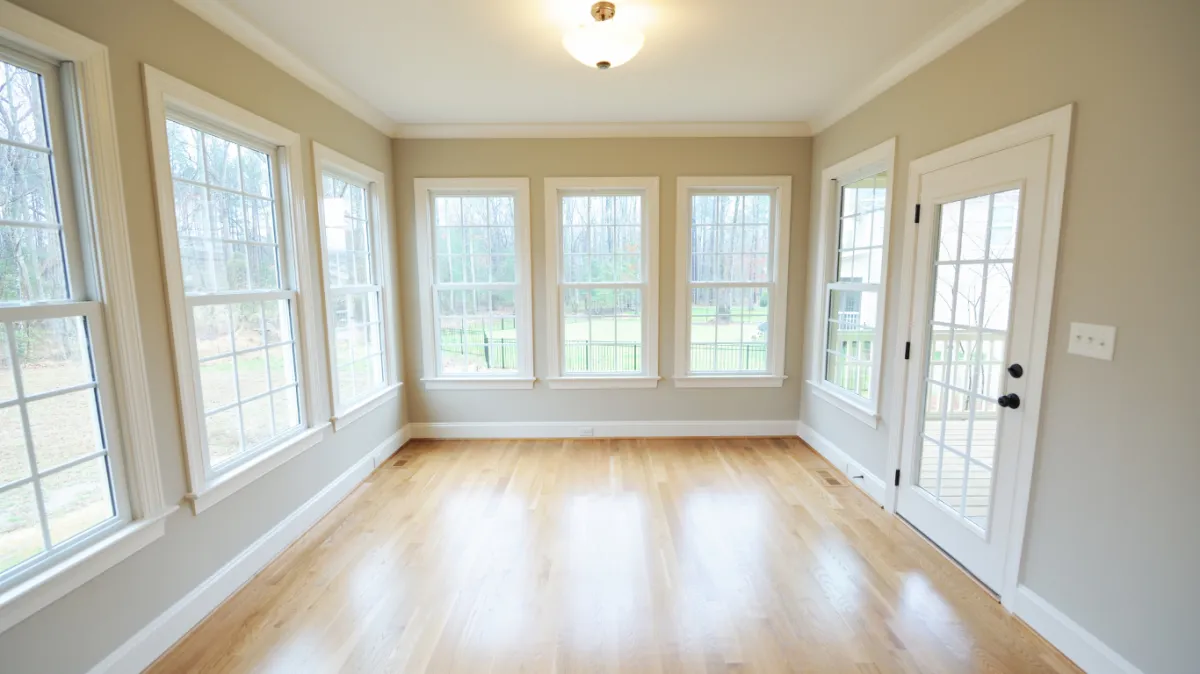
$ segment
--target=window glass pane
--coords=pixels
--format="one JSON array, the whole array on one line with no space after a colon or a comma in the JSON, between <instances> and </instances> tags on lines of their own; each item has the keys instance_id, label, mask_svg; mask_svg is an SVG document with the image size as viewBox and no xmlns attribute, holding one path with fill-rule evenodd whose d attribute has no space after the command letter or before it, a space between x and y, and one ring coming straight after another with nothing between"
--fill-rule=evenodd
<instances>
[{"instance_id":1,"label":"window glass pane","mask_svg":"<svg viewBox=\"0 0 1200 674\"><path fill-rule=\"evenodd\" d=\"M106 457L98 457L43 478L42 484L52 543L57 544L69 539L115 516L115 510L111 495L108 466Z\"/></svg>"},{"instance_id":2,"label":"window glass pane","mask_svg":"<svg viewBox=\"0 0 1200 674\"><path fill-rule=\"evenodd\" d=\"M0 217L6 220L19 222L53 224L59 222L57 204L55 200L50 156L49 152L14 146L0 142L0 167L4 168L0 176Z\"/></svg>"},{"instance_id":3,"label":"window glass pane","mask_svg":"<svg viewBox=\"0 0 1200 674\"><path fill-rule=\"evenodd\" d=\"M856 291L834 290L829 293L828 333L826 347L829 352L836 355L836 359L827 357L826 379L831 383L864 398L869 397L872 374L871 362L876 348L876 317L878 313L878 293L873 291Z\"/></svg>"},{"instance_id":4,"label":"window glass pane","mask_svg":"<svg viewBox=\"0 0 1200 674\"><path fill-rule=\"evenodd\" d=\"M707 213L692 212L690 274L692 282L767 282L770 277L769 261L770 203L770 195L747 195L693 196L693 205L714 205L717 210L715 217L718 222L714 225L707 224Z\"/></svg>"},{"instance_id":5,"label":"window glass pane","mask_svg":"<svg viewBox=\"0 0 1200 674\"><path fill-rule=\"evenodd\" d=\"M561 234L563 245L562 277L567 283L611 282L634 283L642 281L642 223L641 196L637 195L562 196L563 221Z\"/></svg>"},{"instance_id":6,"label":"window glass pane","mask_svg":"<svg viewBox=\"0 0 1200 674\"><path fill-rule=\"evenodd\" d=\"M366 207L367 191L365 187L345 181L336 176L326 173L323 177L326 248L330 269L329 287L356 285L370 285L375 283L375 275L371 253L372 247L370 224Z\"/></svg>"},{"instance_id":7,"label":"window glass pane","mask_svg":"<svg viewBox=\"0 0 1200 674\"><path fill-rule=\"evenodd\" d=\"M79 317L13 322L11 327L25 395L30 396L94 382L90 353L87 342L87 333L84 319Z\"/></svg>"},{"instance_id":8,"label":"window glass pane","mask_svg":"<svg viewBox=\"0 0 1200 674\"><path fill-rule=\"evenodd\" d=\"M67 299L67 278L61 233L58 228L49 228L0 225L0 303L18 303ZM0 204L7 197L0 186ZM0 184L7 177L0 172ZM2 155L4 146L0 144L0 155ZM5 159L0 156L0 166Z\"/></svg>"},{"instance_id":9,"label":"window glass pane","mask_svg":"<svg viewBox=\"0 0 1200 674\"><path fill-rule=\"evenodd\" d=\"M441 372L448 374L515 372L517 367L517 333L514 291L460 290L439 290L437 294L439 357Z\"/></svg>"},{"instance_id":10,"label":"window glass pane","mask_svg":"<svg viewBox=\"0 0 1200 674\"><path fill-rule=\"evenodd\" d=\"M209 305L196 307L193 312L199 360L198 368L211 465L215 467L270 443L291 431L299 422L296 414L288 413L284 424L272 416L272 392L294 389L298 375L292 338L290 302L285 299L227 305Z\"/></svg>"},{"instance_id":11,"label":"window glass pane","mask_svg":"<svg viewBox=\"0 0 1200 674\"><path fill-rule=\"evenodd\" d=\"M881 284L884 255L883 242L886 202L887 173L879 173L842 187L839 191L840 198L835 259L836 280L846 282Z\"/></svg>"},{"instance_id":12,"label":"window glass pane","mask_svg":"<svg viewBox=\"0 0 1200 674\"><path fill-rule=\"evenodd\" d=\"M96 394L94 388L41 399L28 403L26 407L38 471L45 472L68 462L104 449L101 436Z\"/></svg>"},{"instance_id":13,"label":"window glass pane","mask_svg":"<svg viewBox=\"0 0 1200 674\"><path fill-rule=\"evenodd\" d=\"M28 477L30 473L30 469L25 441L25 436L19 407L15 406L0 408L0 486ZM0 527L4 526L0 519Z\"/></svg>"},{"instance_id":14,"label":"window glass pane","mask_svg":"<svg viewBox=\"0 0 1200 674\"><path fill-rule=\"evenodd\" d=\"M334 330L336 351L335 360L339 402L343 407L352 404L384 386L387 380L382 367L382 325L380 313L381 294L376 291L362 293L341 295L334 300L335 323ZM452 301L447 300L447 310L453 312ZM448 291L446 297L452 297Z\"/></svg>"},{"instance_id":15,"label":"window glass pane","mask_svg":"<svg viewBox=\"0 0 1200 674\"><path fill-rule=\"evenodd\" d=\"M563 295L564 346L563 351L563 371L569 374L621 374L636 373L642 370L642 329L641 289L594 288L590 289L565 289Z\"/></svg>"},{"instance_id":16,"label":"window glass pane","mask_svg":"<svg viewBox=\"0 0 1200 674\"><path fill-rule=\"evenodd\" d=\"M6 94L0 97L0 139L42 147L48 147L44 110L44 99L42 78L38 74L12 64L0 61L0 89Z\"/></svg>"},{"instance_id":17,"label":"window glass pane","mask_svg":"<svg viewBox=\"0 0 1200 674\"><path fill-rule=\"evenodd\" d=\"M281 288L278 236L277 207L273 195L270 157L264 153L215 136L174 121L168 121L168 152L175 181L174 190L176 221L185 294L255 290L273 290Z\"/></svg>"},{"instance_id":18,"label":"window glass pane","mask_svg":"<svg viewBox=\"0 0 1200 674\"><path fill-rule=\"evenodd\" d=\"M33 486L27 484L0 492L0 574L5 571L44 551L44 544Z\"/></svg>"},{"instance_id":19,"label":"window glass pane","mask_svg":"<svg viewBox=\"0 0 1200 674\"><path fill-rule=\"evenodd\" d=\"M205 423L207 444L210 466L214 468L218 468L238 456L241 450L241 442L240 415L238 407L206 416Z\"/></svg>"},{"instance_id":20,"label":"window glass pane","mask_svg":"<svg viewBox=\"0 0 1200 674\"><path fill-rule=\"evenodd\" d=\"M693 289L691 294L690 353L690 368L693 373L764 372L767 368L767 339L769 327L769 295L766 287L740 287L734 288L706 287Z\"/></svg>"},{"instance_id":21,"label":"window glass pane","mask_svg":"<svg viewBox=\"0 0 1200 674\"><path fill-rule=\"evenodd\" d=\"M205 181L211 185L237 191L241 191L240 166L238 144L204 132L203 136L203 156L205 164Z\"/></svg>"}]
</instances>

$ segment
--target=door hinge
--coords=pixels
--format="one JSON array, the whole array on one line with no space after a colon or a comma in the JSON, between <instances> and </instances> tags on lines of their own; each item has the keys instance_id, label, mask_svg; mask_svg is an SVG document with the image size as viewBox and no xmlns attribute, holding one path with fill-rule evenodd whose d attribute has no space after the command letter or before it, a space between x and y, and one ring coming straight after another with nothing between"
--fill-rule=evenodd
<instances>
[{"instance_id":1,"label":"door hinge","mask_svg":"<svg viewBox=\"0 0 1200 674\"><path fill-rule=\"evenodd\" d=\"M917 204L915 208L915 214L914 221L916 224L920 224L921 212L921 205Z\"/></svg>"},{"instance_id":2,"label":"door hinge","mask_svg":"<svg viewBox=\"0 0 1200 674\"><path fill-rule=\"evenodd\" d=\"M906 342L904 356L905 361L910 359L911 342Z\"/></svg>"},{"instance_id":3,"label":"door hinge","mask_svg":"<svg viewBox=\"0 0 1200 674\"><path fill-rule=\"evenodd\" d=\"M894 482L894 486L900 486L900 477L901 473L899 469L898 468L895 472Z\"/></svg>"}]
</instances>

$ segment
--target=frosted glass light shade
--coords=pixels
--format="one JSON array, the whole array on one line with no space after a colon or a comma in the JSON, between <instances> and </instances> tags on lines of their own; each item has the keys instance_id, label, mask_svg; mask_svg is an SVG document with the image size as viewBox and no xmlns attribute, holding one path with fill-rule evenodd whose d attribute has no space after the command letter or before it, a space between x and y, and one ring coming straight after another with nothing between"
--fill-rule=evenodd
<instances>
[{"instance_id":1,"label":"frosted glass light shade","mask_svg":"<svg viewBox=\"0 0 1200 674\"><path fill-rule=\"evenodd\" d=\"M644 34L611 20L607 20L582 25L567 32L563 38L563 46L573 57L585 65L594 68L605 69L619 66L629 61L640 51L644 43Z\"/></svg>"}]
</instances>

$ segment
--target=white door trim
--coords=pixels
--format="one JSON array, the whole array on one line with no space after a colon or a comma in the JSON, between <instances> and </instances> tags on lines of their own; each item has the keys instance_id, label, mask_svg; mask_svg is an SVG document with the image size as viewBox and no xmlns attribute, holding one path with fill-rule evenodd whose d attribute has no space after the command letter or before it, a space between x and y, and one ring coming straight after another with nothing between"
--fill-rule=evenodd
<instances>
[{"instance_id":1,"label":"white door trim","mask_svg":"<svg viewBox=\"0 0 1200 674\"><path fill-rule=\"evenodd\" d=\"M1049 337L1074 103L912 161L907 176L908 184L902 248L902 271L899 300L900 322L892 347L899 369L891 374L891 419L902 420L905 414L908 361L904 360L905 344L912 339L912 318L918 240L915 214L919 199L922 175L1046 137L1051 138L1051 150L1039 268L1032 273L1037 273L1037 290L1026 393L1027 414L1019 444L1012 521L1000 595L1003 605L1011 612L1017 599L1040 416L1041 401ZM890 513L896 511L898 490L892 478L900 468L904 429L902 423L894 423L889 436L885 506Z\"/></svg>"}]
</instances>

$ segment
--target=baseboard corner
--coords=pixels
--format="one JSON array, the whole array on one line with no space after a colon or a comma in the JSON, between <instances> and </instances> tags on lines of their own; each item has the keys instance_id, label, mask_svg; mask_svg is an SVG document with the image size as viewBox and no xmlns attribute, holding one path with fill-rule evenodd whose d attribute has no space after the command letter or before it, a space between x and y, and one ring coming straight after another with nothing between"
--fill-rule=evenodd
<instances>
[{"instance_id":1,"label":"baseboard corner","mask_svg":"<svg viewBox=\"0 0 1200 674\"><path fill-rule=\"evenodd\" d=\"M882 479L864 468L860 463L831 441L800 420L796 422L796 435L821 455L847 478L850 482L858 487L881 506L885 508L886 484Z\"/></svg>"}]
</instances>

